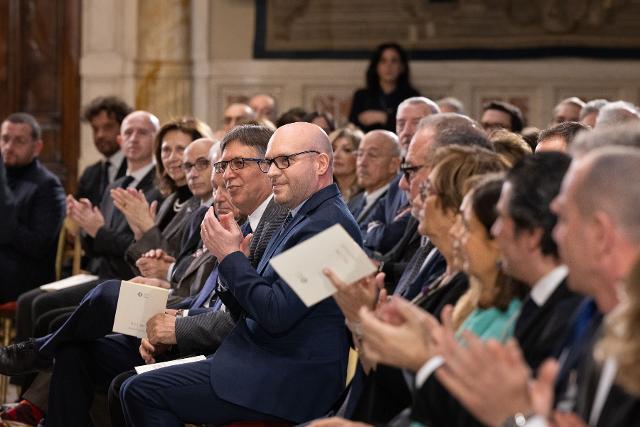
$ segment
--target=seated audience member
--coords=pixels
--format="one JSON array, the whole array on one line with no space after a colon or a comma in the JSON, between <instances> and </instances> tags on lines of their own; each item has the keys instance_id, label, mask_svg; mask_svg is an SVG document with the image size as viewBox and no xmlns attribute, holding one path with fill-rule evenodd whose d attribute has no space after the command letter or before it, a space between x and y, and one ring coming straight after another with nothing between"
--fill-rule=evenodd
<instances>
[{"instance_id":1,"label":"seated audience member","mask_svg":"<svg viewBox=\"0 0 640 427\"><path fill-rule=\"evenodd\" d=\"M502 129L499 129L490 133L489 139L493 145L494 149L505 161L510 167L525 156L532 154L532 151L529 145L522 136Z\"/></svg>"},{"instance_id":2,"label":"seated audience member","mask_svg":"<svg viewBox=\"0 0 640 427\"><path fill-rule=\"evenodd\" d=\"M430 99L425 97L412 97L404 100L398 107L396 117L396 132L404 155L408 149L409 145L421 119L433 114L437 114L441 112L437 104Z\"/></svg>"},{"instance_id":3,"label":"seated audience member","mask_svg":"<svg viewBox=\"0 0 640 427\"><path fill-rule=\"evenodd\" d=\"M391 183L383 204L379 204L371 216L367 231L364 235L365 249L371 252L377 252L381 254L385 254L393 249L402 236L415 234L416 223L410 224L410 213L409 202L404 191L399 188L402 175L400 174ZM405 100L398 106L396 118L396 130L399 140L403 158L422 118L439 113L439 109L433 101L424 97L413 97ZM404 253L404 246L394 252L400 254Z\"/></svg>"},{"instance_id":4,"label":"seated audience member","mask_svg":"<svg viewBox=\"0 0 640 427\"><path fill-rule=\"evenodd\" d=\"M303 108L299 107L295 107L288 110L279 117L275 123L276 127L278 128L290 123L301 122L307 114L307 113Z\"/></svg>"},{"instance_id":5,"label":"seated audience member","mask_svg":"<svg viewBox=\"0 0 640 427\"><path fill-rule=\"evenodd\" d=\"M542 419L548 417L560 425L623 426L633 425L637 421L640 404L637 397L628 394L610 380L617 378L615 363L602 371L592 360L594 346L601 334L602 315L611 316L620 305L621 285L630 273L639 254L637 214L637 187L627 185L640 172L640 154L637 149L624 147L605 147L586 154L574 160L564 180L560 193L552 204L552 209L560 215L553 234L563 259L569 268L569 287L590 297L579 308L570 326L570 334L561 353L559 364L547 362L538 371L537 379L532 381L517 345L511 344L506 347L470 345L467 349L448 344L441 353L447 362L436 371L436 377L485 425L499 426L508 419L527 425L546 425ZM464 380L471 372L474 378L473 384ZM577 416L571 415L567 411L577 411ZM552 411L552 406L562 412Z\"/></svg>"},{"instance_id":6,"label":"seated audience member","mask_svg":"<svg viewBox=\"0 0 640 427\"><path fill-rule=\"evenodd\" d=\"M248 103L250 107L254 110L256 115L255 118L258 120L265 119L271 122L271 123L275 123L278 116L277 113L277 107L275 99L271 95L265 94L256 94L250 98Z\"/></svg>"},{"instance_id":7,"label":"seated audience member","mask_svg":"<svg viewBox=\"0 0 640 427\"><path fill-rule=\"evenodd\" d=\"M425 179L430 170L425 165L435 148L454 144L478 146L491 149L491 144L476 122L467 117L452 113L427 116L420 123L407 153L405 164L401 168L403 173L399 186L409 200L409 210L411 216L398 240L392 241L392 249L380 257L384 263L383 270L386 274L385 285L395 293L409 299L413 298L433 272L439 271L430 269L442 258L428 256L433 249L426 240L421 241L416 230L421 205L418 197L419 183ZM364 238L370 239L371 230ZM425 258L429 258L431 262L425 262ZM399 222L396 218L394 225ZM390 193L394 187L390 187Z\"/></svg>"},{"instance_id":8,"label":"seated audience member","mask_svg":"<svg viewBox=\"0 0 640 427\"><path fill-rule=\"evenodd\" d=\"M354 93L349 117L349 121L366 132L376 129L384 129L392 131L396 128L395 120L397 107L403 100L420 95L416 89L411 85L410 78L409 62L405 50L399 45L395 43L385 43L378 46L372 55L366 73L366 88L359 89Z\"/></svg>"},{"instance_id":9,"label":"seated audience member","mask_svg":"<svg viewBox=\"0 0 640 427\"><path fill-rule=\"evenodd\" d=\"M113 181L125 175L127 168L127 163L118 138L122 122L126 116L132 112L131 107L118 97L110 96L95 98L84 108L83 119L90 124L93 134L93 141L96 148L103 158L90 166L86 167L79 179L77 188L73 196L78 200L86 198L95 206L99 205L105 190Z\"/></svg>"},{"instance_id":10,"label":"seated audience member","mask_svg":"<svg viewBox=\"0 0 640 427\"><path fill-rule=\"evenodd\" d=\"M579 122L565 121L551 127L540 132L535 150L536 152L553 151L567 152L577 135L581 132L590 130L587 126Z\"/></svg>"},{"instance_id":11,"label":"seated audience member","mask_svg":"<svg viewBox=\"0 0 640 427\"><path fill-rule=\"evenodd\" d=\"M71 195L67 196L67 215L78 224L83 233L83 247L89 260L87 267L89 272L102 278L131 278L134 274L134 269L126 261L123 255L135 238L123 214L117 208L111 195L111 189L131 187L142 191L149 202L161 199L154 183L153 142L159 126L157 118L148 112L137 111L132 113L123 120L121 135L123 139L123 150L128 163L127 175L113 182L105 193L99 208L93 205L86 199L77 200ZM74 306L79 303L86 292L99 282L91 282L54 292L44 293L38 289L23 295L24 301L19 303L18 316L18 325L22 322L32 323L42 314L55 308ZM18 326L22 332L19 338L28 337L32 333L29 326ZM31 302L37 295L37 303Z\"/></svg>"},{"instance_id":12,"label":"seated audience member","mask_svg":"<svg viewBox=\"0 0 640 427\"><path fill-rule=\"evenodd\" d=\"M13 222L8 214L6 223L3 211L3 241L0 245L0 269L3 278L0 290L0 302L15 300L20 294L40 285L54 280L55 270L56 242L63 222L65 206L64 199L64 190L58 178L43 165L38 158L43 148L42 132L40 126L32 115L25 113L13 113L3 120L0 131L0 150L6 171L6 202L14 200L15 206Z\"/></svg>"},{"instance_id":13,"label":"seated audience member","mask_svg":"<svg viewBox=\"0 0 640 427\"><path fill-rule=\"evenodd\" d=\"M247 313L211 358L205 361L171 367L130 378L123 384L120 394L127 423L135 425L179 425L182 421L220 424L238 421L263 420L301 422L324 414L338 397L344 387L347 361L348 341L344 329L344 318L332 299L326 299L311 308L305 306L271 268L269 260L284 250L336 223L341 224L356 242L360 242L359 229L340 198L337 187L332 184L331 146L325 133L314 124L296 123L278 129L270 140L265 159L259 164L272 181L275 201L291 210L290 220L285 222L283 230L273 238L256 270L240 250L243 237L239 228L230 223L230 217L222 217L220 223L209 213L203 224L203 238L208 249L220 260L218 279L223 287L229 290ZM189 387L177 386L176 381L181 384L190 383Z\"/></svg>"},{"instance_id":14,"label":"seated audience member","mask_svg":"<svg viewBox=\"0 0 640 427\"><path fill-rule=\"evenodd\" d=\"M600 109L596 122L595 127L599 128L602 127L607 127L616 126L627 123L636 123L640 122L640 110L634 104L624 101L617 101L608 103Z\"/></svg>"},{"instance_id":15,"label":"seated audience member","mask_svg":"<svg viewBox=\"0 0 640 427\"><path fill-rule=\"evenodd\" d=\"M465 110L464 105L460 100L454 97L445 97L436 101L441 113L455 113L463 115L467 115Z\"/></svg>"},{"instance_id":16,"label":"seated audience member","mask_svg":"<svg viewBox=\"0 0 640 427\"><path fill-rule=\"evenodd\" d=\"M221 140L225 134L235 127L241 124L240 122L244 120L256 120L256 113L250 106L244 103L237 102L229 105L225 108L223 115L223 128L216 131L213 135L215 139Z\"/></svg>"},{"instance_id":17,"label":"seated audience member","mask_svg":"<svg viewBox=\"0 0 640 427\"><path fill-rule=\"evenodd\" d=\"M125 189L115 189L112 193L116 207L123 213L134 234L135 241L127 250L125 254L130 263L134 264L145 252L154 249L161 250L170 256L175 257L180 253L185 227L185 219L203 203L210 202L211 192L208 168L204 174L204 179L187 175L195 169L193 175L200 175L208 158L208 146L202 156L191 158L186 152L190 144L201 138L211 138L211 131L208 125L194 118L185 117L165 123L155 137L154 148L158 188L165 199L157 210L157 215L140 193Z\"/></svg>"},{"instance_id":18,"label":"seated audience member","mask_svg":"<svg viewBox=\"0 0 640 427\"><path fill-rule=\"evenodd\" d=\"M182 297L198 289L182 288L176 287L191 262L198 247L196 233L189 229L194 222L203 220L204 213L212 204L212 192L211 173L212 167L209 156L213 141L206 138L201 138L189 144L184 151L182 158L181 167L186 176L188 187L193 196L191 201L192 205L190 211L183 214L183 218L177 226L181 235L180 242L176 242L175 247L166 251L160 246L149 244L142 244L148 252L142 252L135 263L143 277L163 280L168 283L164 286L173 289L172 294ZM162 243L163 238L157 242ZM167 232L171 233L170 227ZM162 233L168 230L165 228ZM149 239L151 244L153 239ZM164 247L168 246L165 242Z\"/></svg>"},{"instance_id":19,"label":"seated audience member","mask_svg":"<svg viewBox=\"0 0 640 427\"><path fill-rule=\"evenodd\" d=\"M352 125L349 125L343 128L340 128L329 134L329 138L332 145L334 161L334 181L338 187L344 201L348 203L361 189L358 185L356 171L356 153L364 134Z\"/></svg>"},{"instance_id":20,"label":"seated audience member","mask_svg":"<svg viewBox=\"0 0 640 427\"><path fill-rule=\"evenodd\" d=\"M595 126L597 117L601 108L605 106L609 102L605 99L596 99L588 102L584 105L580 111L579 120L581 123L592 128L596 127Z\"/></svg>"},{"instance_id":21,"label":"seated audience member","mask_svg":"<svg viewBox=\"0 0 640 427\"><path fill-rule=\"evenodd\" d=\"M327 112L319 112L315 111L309 113L304 116L303 121L310 123L316 124L321 128L329 135L336 129L336 125L335 120L331 114Z\"/></svg>"},{"instance_id":22,"label":"seated audience member","mask_svg":"<svg viewBox=\"0 0 640 427\"><path fill-rule=\"evenodd\" d=\"M570 97L561 101L554 107L552 125L555 125L564 122L580 122L580 113L585 104L580 98L574 97Z\"/></svg>"},{"instance_id":23,"label":"seated audience member","mask_svg":"<svg viewBox=\"0 0 640 427\"><path fill-rule=\"evenodd\" d=\"M516 133L520 133L525 125L523 116L521 110L513 104L501 101L491 101L483 106L480 123L487 133L497 129L504 129Z\"/></svg>"},{"instance_id":24,"label":"seated audience member","mask_svg":"<svg viewBox=\"0 0 640 427\"><path fill-rule=\"evenodd\" d=\"M401 161L400 154L400 148L397 136L389 131L377 130L366 134L362 140L356 152L356 171L358 185L364 190L349 201L349 209L360 226L366 228L371 218L373 211L387 193L390 184L397 175Z\"/></svg>"}]
</instances>

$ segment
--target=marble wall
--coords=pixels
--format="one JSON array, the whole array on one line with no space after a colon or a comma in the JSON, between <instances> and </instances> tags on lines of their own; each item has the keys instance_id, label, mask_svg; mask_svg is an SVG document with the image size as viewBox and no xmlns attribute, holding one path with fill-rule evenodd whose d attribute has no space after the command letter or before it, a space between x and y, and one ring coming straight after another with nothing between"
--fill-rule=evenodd
<instances>
[{"instance_id":1,"label":"marble wall","mask_svg":"<svg viewBox=\"0 0 640 427\"><path fill-rule=\"evenodd\" d=\"M336 60L252 60L255 14L254 0L85 0L83 14L82 104L100 94L116 94L131 102L155 112L163 120L180 113L191 113L205 120L214 128L220 128L222 113L229 99L264 92L272 94L278 101L280 112L294 106L326 109L342 117L347 114L353 90L363 84L366 61ZM524 107L530 124L543 128L549 122L553 105L560 99L574 95L589 99L604 97L611 99L623 98L637 103L640 99L640 61L613 61L565 58L556 59L502 61L416 61L411 64L414 84L427 96L437 98L446 95L456 96L463 101L472 117L477 117L483 102L490 99L510 100ZM80 168L97 158L88 125L83 125Z\"/></svg>"}]
</instances>

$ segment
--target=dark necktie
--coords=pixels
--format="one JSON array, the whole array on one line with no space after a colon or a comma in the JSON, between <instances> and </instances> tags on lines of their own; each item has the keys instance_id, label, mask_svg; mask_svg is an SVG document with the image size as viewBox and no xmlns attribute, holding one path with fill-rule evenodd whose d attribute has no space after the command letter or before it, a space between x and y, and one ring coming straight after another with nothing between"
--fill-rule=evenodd
<instances>
[{"instance_id":1,"label":"dark necktie","mask_svg":"<svg viewBox=\"0 0 640 427\"><path fill-rule=\"evenodd\" d=\"M130 175L127 175L123 180L120 185L120 188L124 188L124 189L128 188L130 184L134 181L134 177Z\"/></svg>"},{"instance_id":2,"label":"dark necktie","mask_svg":"<svg viewBox=\"0 0 640 427\"><path fill-rule=\"evenodd\" d=\"M104 194L105 189L107 188L110 182L109 177L109 168L111 164L109 160L107 160L102 163L101 174L100 189L101 195Z\"/></svg>"},{"instance_id":3,"label":"dark necktie","mask_svg":"<svg viewBox=\"0 0 640 427\"><path fill-rule=\"evenodd\" d=\"M538 312L539 308L536 302L529 296L526 300L522 307L520 314L516 321L515 327L515 331L520 331L528 325L530 321L535 315Z\"/></svg>"},{"instance_id":4,"label":"dark necktie","mask_svg":"<svg viewBox=\"0 0 640 427\"><path fill-rule=\"evenodd\" d=\"M393 293L395 295L403 296L413 283L420 272L422 266L428 255L433 248L432 244L428 243L428 244L420 246L411 259L399 280L396 288Z\"/></svg>"}]
</instances>

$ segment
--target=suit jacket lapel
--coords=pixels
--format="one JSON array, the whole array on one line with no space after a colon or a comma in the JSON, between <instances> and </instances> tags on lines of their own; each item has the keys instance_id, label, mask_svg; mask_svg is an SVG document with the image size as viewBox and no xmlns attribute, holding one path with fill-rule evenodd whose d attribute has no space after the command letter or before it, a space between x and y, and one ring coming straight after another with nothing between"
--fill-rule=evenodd
<instances>
[{"instance_id":1,"label":"suit jacket lapel","mask_svg":"<svg viewBox=\"0 0 640 427\"><path fill-rule=\"evenodd\" d=\"M282 231L278 233L276 237L272 238L268 244L264 254L261 259L257 269L258 273L261 274L267 266L270 259L279 248L283 241L284 242L295 227L306 218L307 215L328 199L339 196L339 190L335 184L331 184L312 195L304 204L292 220Z\"/></svg>"},{"instance_id":2,"label":"suit jacket lapel","mask_svg":"<svg viewBox=\"0 0 640 427\"><path fill-rule=\"evenodd\" d=\"M558 286L543 305L539 307L534 315L530 316L528 320L514 331L514 336L521 342L526 340L527 336L535 326L539 326L542 319L546 319L551 308L555 306L554 302L559 299L564 298L569 292L567 288L567 279L565 278Z\"/></svg>"}]
</instances>

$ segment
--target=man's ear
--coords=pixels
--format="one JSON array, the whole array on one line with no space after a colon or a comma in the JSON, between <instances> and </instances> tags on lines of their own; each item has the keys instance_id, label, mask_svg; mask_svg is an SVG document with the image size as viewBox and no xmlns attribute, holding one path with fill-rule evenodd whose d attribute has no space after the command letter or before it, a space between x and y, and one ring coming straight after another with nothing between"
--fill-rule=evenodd
<instances>
[{"instance_id":1,"label":"man's ear","mask_svg":"<svg viewBox=\"0 0 640 427\"><path fill-rule=\"evenodd\" d=\"M39 139L35 141L34 146L34 157L35 157L39 156L43 149L44 145L42 139Z\"/></svg>"},{"instance_id":2,"label":"man's ear","mask_svg":"<svg viewBox=\"0 0 640 427\"><path fill-rule=\"evenodd\" d=\"M321 153L316 156L317 157L318 167L317 171L318 175L325 175L327 171L329 168L330 161L329 156L325 153Z\"/></svg>"}]
</instances>

